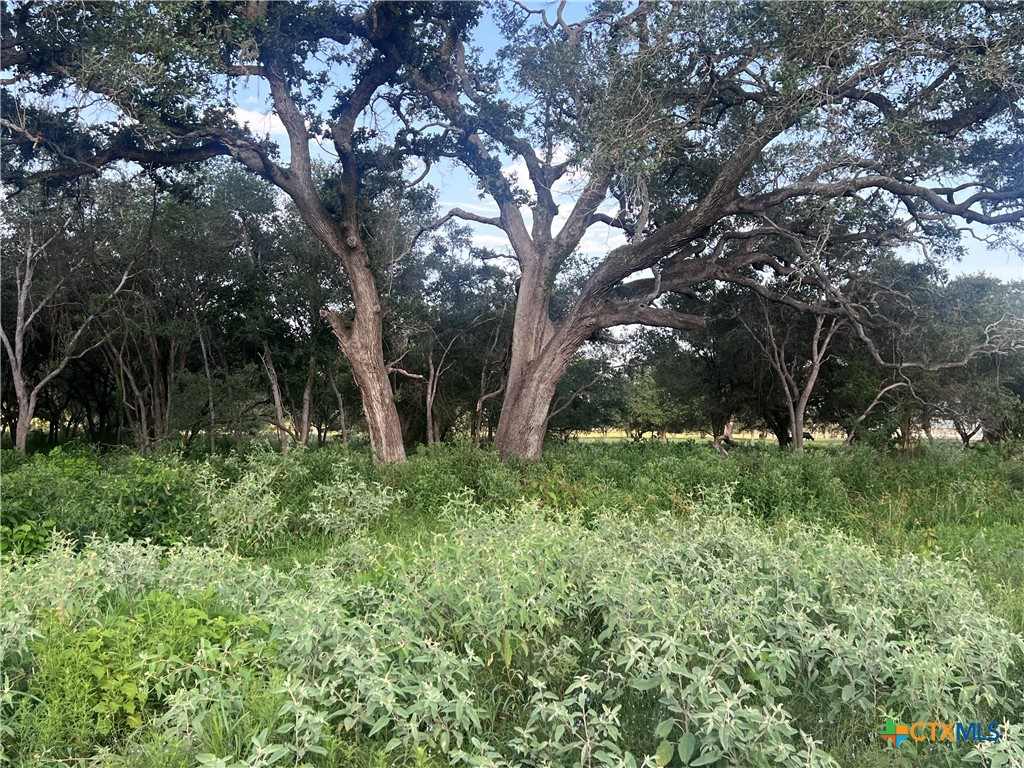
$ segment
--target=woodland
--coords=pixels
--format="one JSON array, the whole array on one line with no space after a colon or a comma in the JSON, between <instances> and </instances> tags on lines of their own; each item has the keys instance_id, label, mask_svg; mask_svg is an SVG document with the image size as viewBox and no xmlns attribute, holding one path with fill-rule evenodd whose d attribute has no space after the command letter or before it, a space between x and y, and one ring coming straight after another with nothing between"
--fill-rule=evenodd
<instances>
[{"instance_id":1,"label":"woodland","mask_svg":"<svg viewBox=\"0 0 1024 768\"><path fill-rule=\"evenodd\" d=\"M1015 257L1021 248L1020 17L1014 5L855 6L610 4L538 8L516 4L256 4L173 5L12 4L4 5L4 427L22 451L34 417L49 424L51 445L68 436L147 449L277 428L283 445L357 425L380 461L402 460L413 446L462 435L489 440L502 455L537 459L548 432L699 430L719 439L736 420L800 448L810 419L850 434L876 425L905 439L941 420L967 443L974 434L994 442L1020 430L1021 289L969 270L975 244ZM260 88L284 135L261 134L237 119L239 94ZM447 209L435 178L435 166L462 171L470 197ZM483 247L480 229L503 233L505 246Z\"/></svg>"},{"instance_id":2,"label":"woodland","mask_svg":"<svg viewBox=\"0 0 1024 768\"><path fill-rule=\"evenodd\" d=\"M1024 6L1011 2L351 2L114 2L4 0L0 17L0 464L0 762L16 766L417 766L979 766L1024 768L1024 279ZM893 723L933 725L930 738L883 736Z\"/></svg>"}]
</instances>

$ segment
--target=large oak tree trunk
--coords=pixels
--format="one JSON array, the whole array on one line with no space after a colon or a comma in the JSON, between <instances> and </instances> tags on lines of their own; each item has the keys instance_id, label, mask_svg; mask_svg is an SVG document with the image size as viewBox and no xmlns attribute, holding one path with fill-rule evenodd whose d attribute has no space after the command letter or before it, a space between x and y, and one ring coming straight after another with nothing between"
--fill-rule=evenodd
<instances>
[{"instance_id":1,"label":"large oak tree trunk","mask_svg":"<svg viewBox=\"0 0 1024 768\"><path fill-rule=\"evenodd\" d=\"M498 451L503 458L515 456L532 460L540 459L550 411L556 388L568 365L568 361L579 344L573 345L566 339L555 339L557 332L549 314L550 293L538 258L534 256L525 260L516 307L509 371L495 441Z\"/></svg>"},{"instance_id":2,"label":"large oak tree trunk","mask_svg":"<svg viewBox=\"0 0 1024 768\"><path fill-rule=\"evenodd\" d=\"M406 458L401 425L384 356L380 305L373 285L374 295L364 300L376 311L366 312L357 311L351 325L347 325L339 313L328 311L323 313L334 331L342 351L350 364L355 382L360 392L371 445L376 459L385 463L401 461ZM353 286L355 290L357 281L353 275Z\"/></svg>"},{"instance_id":3,"label":"large oak tree trunk","mask_svg":"<svg viewBox=\"0 0 1024 768\"><path fill-rule=\"evenodd\" d=\"M344 235L358 231L358 220L352 212L346 226L339 228L320 203L308 197L294 195L298 209L313 230L338 258L350 282L355 311L350 320L338 311L324 310L321 314L331 327L343 354L350 364L355 382L360 392L372 450L377 460L386 463L405 460L406 456L401 427L383 347L383 311L375 278L369 266L369 257L362 242L354 234Z\"/></svg>"},{"instance_id":4,"label":"large oak tree trunk","mask_svg":"<svg viewBox=\"0 0 1024 768\"><path fill-rule=\"evenodd\" d=\"M514 379L509 380L495 438L495 442L502 457L516 456L533 460L540 459L548 421L548 415L557 385L564 371L538 362L523 371Z\"/></svg>"},{"instance_id":5,"label":"large oak tree trunk","mask_svg":"<svg viewBox=\"0 0 1024 768\"><path fill-rule=\"evenodd\" d=\"M260 72L268 81L273 103L289 137L290 165L286 171L253 151L233 152L234 156L258 174L268 178L291 197L300 215L320 241L334 254L350 283L354 313L351 319L334 310L322 311L351 366L356 385L360 390L371 446L378 462L402 461L406 457L398 413L384 355L381 299L362 233L360 206L360 161L353 141L361 113L369 106L378 90L394 75L400 65L396 58L378 58L363 71L352 92L336 112L329 132L342 170L333 183L334 200L329 211L315 181L309 146L312 137L303 114L292 95L284 66L268 59ZM390 6L376 15L374 33L386 37L399 12Z\"/></svg>"},{"instance_id":6,"label":"large oak tree trunk","mask_svg":"<svg viewBox=\"0 0 1024 768\"><path fill-rule=\"evenodd\" d=\"M346 350L345 354L351 365L354 378L360 392L370 440L376 459L381 462L403 461L406 457L401 426L390 381L380 347L375 350Z\"/></svg>"},{"instance_id":7,"label":"large oak tree trunk","mask_svg":"<svg viewBox=\"0 0 1024 768\"><path fill-rule=\"evenodd\" d=\"M526 360L528 350L522 339L514 339L510 369L495 439L498 450L503 458L515 456L532 460L540 460L551 407L557 386L565 373L572 355L581 344L570 339L555 340L542 330L535 339L547 338L542 354Z\"/></svg>"}]
</instances>

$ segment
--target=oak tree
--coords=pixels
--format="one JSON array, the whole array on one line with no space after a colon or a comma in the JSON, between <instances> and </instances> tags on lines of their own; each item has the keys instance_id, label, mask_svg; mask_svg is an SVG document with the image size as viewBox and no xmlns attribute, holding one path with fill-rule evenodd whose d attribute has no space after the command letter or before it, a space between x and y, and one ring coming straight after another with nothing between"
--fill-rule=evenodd
<instances>
[{"instance_id":1,"label":"oak tree","mask_svg":"<svg viewBox=\"0 0 1024 768\"><path fill-rule=\"evenodd\" d=\"M377 49L403 62L403 73L418 95L405 94L409 119L431 108L429 123L414 134L454 138L456 155L494 204L493 216L455 207L446 215L498 228L508 237L520 275L511 360L497 441L502 454L538 458L555 389L578 348L603 329L630 323L693 330L705 322L702 312L684 313L667 308L661 297L712 281L729 282L774 298L764 276L802 274L828 287L827 277L815 273L816 254L840 246L921 241L939 253L964 225L1016 226L1024 216L1022 116L1024 10L1016 4L687 3L602 1L592 4L582 19L564 1L555 8L512 2L495 10L508 44L493 61L486 61L467 28L435 18L422 35L438 42L427 55L414 39L380 38ZM555 312L553 293L560 275L594 232L607 241L609 228L622 236L602 253L586 252L586 272L567 305ZM869 310L849 302L819 310L858 325L871 323ZM854 225L832 234L827 225L833 217L852 217Z\"/></svg>"},{"instance_id":2,"label":"oak tree","mask_svg":"<svg viewBox=\"0 0 1024 768\"><path fill-rule=\"evenodd\" d=\"M367 246L363 218L365 169L386 160L401 168L403 148L366 125L366 118L402 63L384 49L412 43L418 20L428 14L450 21L456 30L473 21L479 9L458 4L372 3L364 7L332 4L269 3L253 0L247 3L56 3L4 2L2 15L3 98L1 120L5 181L21 187L89 175L122 161L153 169L195 163L226 155L286 193L304 221L337 261L351 286L352 304L348 312L324 312L359 386L371 442L378 460L393 461L405 456L383 349L381 296ZM287 158L269 136L260 136L235 116L239 90L258 82L267 91L284 133ZM320 184L314 174L317 144L334 158L326 179Z\"/></svg>"}]
</instances>

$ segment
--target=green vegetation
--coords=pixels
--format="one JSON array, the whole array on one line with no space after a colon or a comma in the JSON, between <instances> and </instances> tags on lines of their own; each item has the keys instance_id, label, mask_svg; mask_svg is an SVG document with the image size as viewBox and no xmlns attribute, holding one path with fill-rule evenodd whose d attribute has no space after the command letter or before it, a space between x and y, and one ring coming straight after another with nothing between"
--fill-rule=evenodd
<instances>
[{"instance_id":1,"label":"green vegetation","mask_svg":"<svg viewBox=\"0 0 1024 768\"><path fill-rule=\"evenodd\" d=\"M606 765L1020 766L1024 753L1015 718L1024 708L1024 500L1019 449L923 450L917 456L819 448L803 454L740 447L724 460L700 444L560 445L538 463L508 464L469 446L437 446L398 465L374 465L366 454L330 449L281 455L263 450L193 462L173 455L147 459L75 449L6 462L2 482L5 516L0 652L4 661L3 758L15 765L187 766ZM995 744L905 744L896 752L876 736L887 716L902 720L999 721L1005 737ZM32 546L17 543L19 525L42 532Z\"/></svg>"},{"instance_id":2,"label":"green vegetation","mask_svg":"<svg viewBox=\"0 0 1024 768\"><path fill-rule=\"evenodd\" d=\"M0 5L4 111L0 127L4 260L0 262L0 434L22 451L79 437L153 454L178 444L215 453L221 443L272 428L282 447L364 434L380 462L400 462L417 447L469 437L504 455L539 461L548 432L706 430L728 446L732 428L757 430L801 451L805 433L826 428L879 444L936 433L988 443L1024 438L1024 285L978 272L989 266L1011 279L1024 228L1021 164L1024 8L1020 3L652 3L596 2L547 8L522 2L45 3L5 0Z\"/></svg>"},{"instance_id":3,"label":"green vegetation","mask_svg":"<svg viewBox=\"0 0 1024 768\"><path fill-rule=\"evenodd\" d=\"M1 0L0 434L3 516L0 526L0 764L94 768L501 766L505 768L733 766L1024 768L1024 463L1024 285L973 271L1023 252L1022 123L1024 3L662 3L386 2L84 3ZM972 726L961 743L897 742L900 726L956 720ZM631 443L581 445L573 437L624 432ZM743 431L774 439L782 452L741 442ZM667 436L707 433L714 448Z\"/></svg>"}]
</instances>

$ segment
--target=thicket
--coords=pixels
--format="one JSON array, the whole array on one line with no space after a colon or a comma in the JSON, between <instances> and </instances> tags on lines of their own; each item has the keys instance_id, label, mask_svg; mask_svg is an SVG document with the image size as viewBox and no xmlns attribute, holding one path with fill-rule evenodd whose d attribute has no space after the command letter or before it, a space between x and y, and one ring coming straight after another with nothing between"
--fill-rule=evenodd
<instances>
[{"instance_id":1,"label":"thicket","mask_svg":"<svg viewBox=\"0 0 1024 768\"><path fill-rule=\"evenodd\" d=\"M375 466L365 451L333 447L280 455L256 442L246 452L192 460L173 453L146 459L125 451L102 453L80 444L26 457L13 451L2 451L5 536L17 525L51 522L80 542L94 533L120 540L145 537L166 545L187 537L197 543L223 543L264 553L293 541L307 542L312 531L336 537L373 524L395 531L433 525L440 499L467 488L488 509L503 509L525 498L560 512L608 507L625 511L676 510L702 488L731 486L733 497L766 522L795 518L863 534L884 545L930 550L950 528L989 531L1004 525L1024 525L1024 468L1021 445L977 446L969 452L941 444L909 454L854 447L813 449L806 455L748 446L723 459L698 442L552 445L541 462L502 463L494 453L463 444L426 447L403 464ZM353 510L353 520L329 519L344 510Z\"/></svg>"},{"instance_id":2,"label":"thicket","mask_svg":"<svg viewBox=\"0 0 1024 768\"><path fill-rule=\"evenodd\" d=\"M201 461L63 452L6 465L2 481L5 532L0 643L5 679L2 699L3 757L15 765L189 766L342 765L899 765L1024 765L1015 717L1024 709L1023 491L1016 454L996 451L935 451L913 459L861 450L817 450L805 455L741 449L724 461L702 445L565 446L537 464L505 465L488 453L457 445L426 451L402 466L376 467L365 454L326 450L280 456L264 450ZM1000 721L1006 737L998 744L883 746L875 735L888 716L904 721L946 719ZM11 551L12 523L46 527L38 547Z\"/></svg>"}]
</instances>

